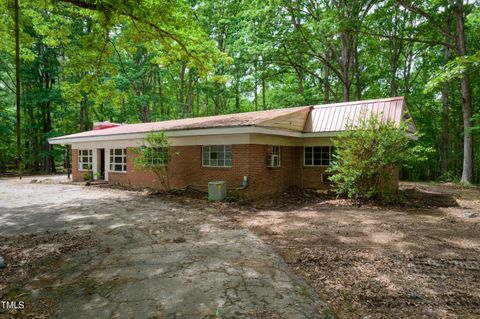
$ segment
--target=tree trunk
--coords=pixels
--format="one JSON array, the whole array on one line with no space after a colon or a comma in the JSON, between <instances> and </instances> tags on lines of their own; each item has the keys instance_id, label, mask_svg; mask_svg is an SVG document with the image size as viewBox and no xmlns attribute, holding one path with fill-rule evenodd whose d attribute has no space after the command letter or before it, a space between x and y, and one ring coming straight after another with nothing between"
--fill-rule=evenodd
<instances>
[{"instance_id":1,"label":"tree trunk","mask_svg":"<svg viewBox=\"0 0 480 319\"><path fill-rule=\"evenodd\" d=\"M442 103L442 136L441 167L441 171L444 175L448 171L449 153L449 121L448 108L449 110L448 101L448 89L449 91L448 83L445 83L442 89L441 95ZM445 45L444 52L444 62L447 63L449 59L450 51L449 53L449 48Z\"/></svg>"},{"instance_id":2,"label":"tree trunk","mask_svg":"<svg viewBox=\"0 0 480 319\"><path fill-rule=\"evenodd\" d=\"M142 109L142 116L141 118L143 123L151 121L150 120L150 107L149 102L145 102Z\"/></svg>"},{"instance_id":3,"label":"tree trunk","mask_svg":"<svg viewBox=\"0 0 480 319\"><path fill-rule=\"evenodd\" d=\"M200 89L199 76L197 76L195 81L196 93L196 108L194 112L194 115L197 117L200 111L200 103L201 93Z\"/></svg>"},{"instance_id":4,"label":"tree trunk","mask_svg":"<svg viewBox=\"0 0 480 319\"><path fill-rule=\"evenodd\" d=\"M343 101L346 102L350 100L350 87L349 74L350 58L350 54L348 46L348 40L346 34L341 34L341 44L342 42L341 49L341 73L342 91Z\"/></svg>"},{"instance_id":5,"label":"tree trunk","mask_svg":"<svg viewBox=\"0 0 480 319\"><path fill-rule=\"evenodd\" d=\"M463 169L462 174L461 182L466 183L472 183L473 177L473 139L471 131L472 104L471 87L470 79L468 74L464 73L460 82L461 86L462 104L463 119L464 139ZM466 47L464 31L464 13L463 0L456 0L456 7L455 12L456 22L457 50L459 56L466 56Z\"/></svg>"},{"instance_id":6,"label":"tree trunk","mask_svg":"<svg viewBox=\"0 0 480 319\"><path fill-rule=\"evenodd\" d=\"M163 101L162 84L162 79L160 70L159 69L158 75L158 79L157 83L158 87L158 97L160 112L161 115L163 116L165 113Z\"/></svg>"},{"instance_id":7,"label":"tree trunk","mask_svg":"<svg viewBox=\"0 0 480 319\"><path fill-rule=\"evenodd\" d=\"M324 66L325 69L324 74L324 103L328 103L330 100L330 92L329 83L330 73L330 69L328 66Z\"/></svg>"},{"instance_id":8,"label":"tree trunk","mask_svg":"<svg viewBox=\"0 0 480 319\"><path fill-rule=\"evenodd\" d=\"M22 177L22 157L21 134L21 111L20 78L20 50L19 27L19 5L18 0L14 0L15 30L15 52L16 86L15 92L16 98L16 167L19 171L19 176L21 180Z\"/></svg>"},{"instance_id":9,"label":"tree trunk","mask_svg":"<svg viewBox=\"0 0 480 319\"><path fill-rule=\"evenodd\" d=\"M209 98L207 92L205 95L205 108L206 114L204 115L208 116L209 114Z\"/></svg>"},{"instance_id":10,"label":"tree trunk","mask_svg":"<svg viewBox=\"0 0 480 319\"><path fill-rule=\"evenodd\" d=\"M40 155L41 151L39 147L38 128L34 125L36 116L33 108L29 107L27 112L28 116L28 122L32 124L27 126L28 128L27 133L30 140L31 141L30 146L30 156L26 156L30 159L29 167L31 172L40 172Z\"/></svg>"},{"instance_id":11,"label":"tree trunk","mask_svg":"<svg viewBox=\"0 0 480 319\"><path fill-rule=\"evenodd\" d=\"M192 112L193 94L192 90L193 74L192 69L189 69L188 81L187 86L187 112L190 117Z\"/></svg>"},{"instance_id":12,"label":"tree trunk","mask_svg":"<svg viewBox=\"0 0 480 319\"><path fill-rule=\"evenodd\" d=\"M43 122L42 125L43 128L42 141L44 156L44 174L51 174L54 165L53 161L53 157L51 154L51 146L48 142L47 137L52 130L51 109L51 101L46 101L48 102L41 103L42 117ZM42 72L41 84L41 88L46 92L51 92L54 81L51 75L48 71ZM49 55L45 63L47 63L46 69L49 70L50 59ZM45 85L43 88L43 84Z\"/></svg>"},{"instance_id":13,"label":"tree trunk","mask_svg":"<svg viewBox=\"0 0 480 319\"><path fill-rule=\"evenodd\" d=\"M300 66L296 66L295 68L297 75L297 93L302 96L304 93L304 78L303 59L302 54L298 54L297 57L299 65Z\"/></svg>"},{"instance_id":14,"label":"tree trunk","mask_svg":"<svg viewBox=\"0 0 480 319\"><path fill-rule=\"evenodd\" d=\"M88 104L88 100L84 97L80 103L80 132L86 131L89 130L90 125L89 124L89 117Z\"/></svg>"},{"instance_id":15,"label":"tree trunk","mask_svg":"<svg viewBox=\"0 0 480 319\"><path fill-rule=\"evenodd\" d=\"M266 85L264 76L262 76L262 106L263 110L265 110L267 109L266 102Z\"/></svg>"},{"instance_id":16,"label":"tree trunk","mask_svg":"<svg viewBox=\"0 0 480 319\"><path fill-rule=\"evenodd\" d=\"M151 94L153 97L152 108L152 112L150 113L157 114L158 114L158 107L159 109L158 102L157 90L158 80L158 70L159 69L155 68L152 73L152 79L153 83L151 89Z\"/></svg>"},{"instance_id":17,"label":"tree trunk","mask_svg":"<svg viewBox=\"0 0 480 319\"><path fill-rule=\"evenodd\" d=\"M216 115L220 114L222 100L221 102L221 95L220 90L221 92L220 83L217 83L216 86L216 93L214 97L214 105L215 103L214 115Z\"/></svg>"},{"instance_id":18,"label":"tree trunk","mask_svg":"<svg viewBox=\"0 0 480 319\"><path fill-rule=\"evenodd\" d=\"M236 113L240 112L240 86L238 77L237 76L235 87L235 109Z\"/></svg>"},{"instance_id":19,"label":"tree trunk","mask_svg":"<svg viewBox=\"0 0 480 319\"><path fill-rule=\"evenodd\" d=\"M396 76L397 71L398 67L398 59L399 55L397 51L397 42L393 40L393 50L392 54L393 54L391 63L390 78L390 97L394 97L397 95Z\"/></svg>"},{"instance_id":20,"label":"tree trunk","mask_svg":"<svg viewBox=\"0 0 480 319\"><path fill-rule=\"evenodd\" d=\"M258 88L257 71L257 63L255 59L254 66L254 99L255 111L258 111Z\"/></svg>"},{"instance_id":21,"label":"tree trunk","mask_svg":"<svg viewBox=\"0 0 480 319\"><path fill-rule=\"evenodd\" d=\"M186 64L182 64L180 75L180 92L179 96L180 110L181 118L183 118L185 114L184 92L185 88L185 80Z\"/></svg>"},{"instance_id":22,"label":"tree trunk","mask_svg":"<svg viewBox=\"0 0 480 319\"><path fill-rule=\"evenodd\" d=\"M297 91L298 95L303 95L304 91L303 78L303 73L299 67L297 70Z\"/></svg>"},{"instance_id":23,"label":"tree trunk","mask_svg":"<svg viewBox=\"0 0 480 319\"><path fill-rule=\"evenodd\" d=\"M343 82L342 80L342 95L344 103L349 101L350 91L348 80L344 80Z\"/></svg>"},{"instance_id":24,"label":"tree trunk","mask_svg":"<svg viewBox=\"0 0 480 319\"><path fill-rule=\"evenodd\" d=\"M355 42L354 49L354 64L355 84L356 89L355 94L356 92L356 98L358 101L361 100L361 91L362 91L360 79L359 63L358 50L358 46Z\"/></svg>"},{"instance_id":25,"label":"tree trunk","mask_svg":"<svg viewBox=\"0 0 480 319\"><path fill-rule=\"evenodd\" d=\"M45 137L44 139L44 153L45 151L44 160L44 170L45 174L50 174L54 169L54 165L53 156L50 154L52 149L52 145L49 144L47 139ZM43 129L44 136L46 136L52 129L52 125L50 107L50 102L46 102L44 106Z\"/></svg>"}]
</instances>

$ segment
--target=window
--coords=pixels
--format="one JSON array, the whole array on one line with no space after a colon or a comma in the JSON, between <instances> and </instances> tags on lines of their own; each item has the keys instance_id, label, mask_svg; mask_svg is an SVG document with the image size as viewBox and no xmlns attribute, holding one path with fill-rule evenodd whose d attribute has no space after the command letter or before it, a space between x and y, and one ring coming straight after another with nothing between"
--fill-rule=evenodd
<instances>
[{"instance_id":1,"label":"window","mask_svg":"<svg viewBox=\"0 0 480 319\"><path fill-rule=\"evenodd\" d=\"M210 146L202 146L202 165L212 167L232 167L232 158L231 145L212 145Z\"/></svg>"},{"instance_id":2,"label":"window","mask_svg":"<svg viewBox=\"0 0 480 319\"><path fill-rule=\"evenodd\" d=\"M85 150L78 150L78 170L88 170L92 169L92 151L91 149L87 149Z\"/></svg>"},{"instance_id":3,"label":"window","mask_svg":"<svg viewBox=\"0 0 480 319\"><path fill-rule=\"evenodd\" d=\"M269 156L267 160L268 161L267 164L268 167L280 167L281 165L281 147L279 146L270 146L269 149Z\"/></svg>"},{"instance_id":4,"label":"window","mask_svg":"<svg viewBox=\"0 0 480 319\"><path fill-rule=\"evenodd\" d=\"M126 172L127 168L126 167L126 149L110 149L110 171L119 172Z\"/></svg>"},{"instance_id":5,"label":"window","mask_svg":"<svg viewBox=\"0 0 480 319\"><path fill-rule=\"evenodd\" d=\"M317 146L313 147L304 147L304 166L329 166L332 159L332 153L334 152L334 148L330 146Z\"/></svg>"},{"instance_id":6,"label":"window","mask_svg":"<svg viewBox=\"0 0 480 319\"><path fill-rule=\"evenodd\" d=\"M169 152L168 147L150 147L147 154L146 154L149 161L152 166L166 166L168 165L169 157Z\"/></svg>"}]
</instances>

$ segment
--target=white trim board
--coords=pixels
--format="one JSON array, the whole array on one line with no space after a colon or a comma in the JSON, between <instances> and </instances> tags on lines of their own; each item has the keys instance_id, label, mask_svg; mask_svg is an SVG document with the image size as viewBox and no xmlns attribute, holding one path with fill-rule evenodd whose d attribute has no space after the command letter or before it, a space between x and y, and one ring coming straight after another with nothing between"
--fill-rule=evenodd
<instances>
[{"instance_id":1,"label":"white trim board","mask_svg":"<svg viewBox=\"0 0 480 319\"><path fill-rule=\"evenodd\" d=\"M170 138L181 137L197 137L217 135L222 136L236 134L260 134L277 136L303 138L320 137L332 137L338 134L339 132L306 133L283 130L251 126L246 126L244 127L232 127L220 128L198 129L171 131L166 131L165 135ZM84 143L126 140L138 140L143 141L143 137L150 132L144 132L140 133L130 133L109 135L78 137L58 137L49 139L49 144L61 144Z\"/></svg>"}]
</instances>

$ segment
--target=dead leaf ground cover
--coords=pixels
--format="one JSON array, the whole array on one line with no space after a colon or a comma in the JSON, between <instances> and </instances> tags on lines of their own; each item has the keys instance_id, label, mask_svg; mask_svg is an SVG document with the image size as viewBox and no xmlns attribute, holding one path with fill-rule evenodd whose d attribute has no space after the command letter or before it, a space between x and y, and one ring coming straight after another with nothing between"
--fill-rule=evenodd
<instances>
[{"instance_id":1,"label":"dead leaf ground cover","mask_svg":"<svg viewBox=\"0 0 480 319\"><path fill-rule=\"evenodd\" d=\"M218 212L226 227L242 227L252 230L281 254L288 264L311 284L322 299L328 302L340 318L480 318L480 217L468 218L464 216L465 211L480 211L480 191L475 188L465 188L449 184L403 183L404 204L394 206L379 206L373 203L363 203L300 193L288 194L275 199L246 205L239 203L218 204Z\"/></svg>"},{"instance_id":2,"label":"dead leaf ground cover","mask_svg":"<svg viewBox=\"0 0 480 319\"><path fill-rule=\"evenodd\" d=\"M54 311L58 296L51 290L45 291L44 287L36 292L40 295L36 295L35 286L43 282L53 282L57 277L62 275L60 267L62 260L85 248L94 246L96 242L89 234L78 235L66 233L48 233L13 236L0 236L0 251L5 260L5 267L0 270L0 275L2 279L0 283L0 301L22 301L29 306L22 310L16 309L2 310L2 318L17 318L20 314L22 318L47 318Z\"/></svg>"}]
</instances>

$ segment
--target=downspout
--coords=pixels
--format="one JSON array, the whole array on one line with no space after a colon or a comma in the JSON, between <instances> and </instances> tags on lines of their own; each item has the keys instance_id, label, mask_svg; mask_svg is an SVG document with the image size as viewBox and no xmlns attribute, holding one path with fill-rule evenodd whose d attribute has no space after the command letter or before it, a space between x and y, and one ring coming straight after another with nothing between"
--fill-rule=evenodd
<instances>
[{"instance_id":1,"label":"downspout","mask_svg":"<svg viewBox=\"0 0 480 319\"><path fill-rule=\"evenodd\" d=\"M248 176L243 176L242 185L236 188L230 189L233 190L245 190L249 185Z\"/></svg>"}]
</instances>

